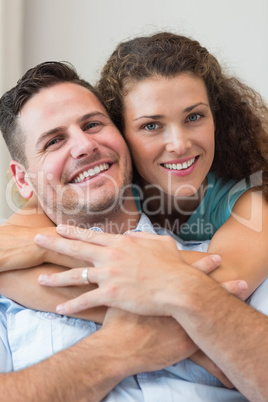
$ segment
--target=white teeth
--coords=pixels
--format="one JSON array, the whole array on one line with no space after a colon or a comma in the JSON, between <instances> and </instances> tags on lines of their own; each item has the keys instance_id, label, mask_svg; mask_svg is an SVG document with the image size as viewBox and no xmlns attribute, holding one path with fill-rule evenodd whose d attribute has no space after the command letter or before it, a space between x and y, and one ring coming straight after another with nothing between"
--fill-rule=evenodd
<instances>
[{"instance_id":1,"label":"white teeth","mask_svg":"<svg viewBox=\"0 0 268 402\"><path fill-rule=\"evenodd\" d=\"M109 169L110 165L108 163L104 163L102 164L101 164L79 174L72 182L77 183L78 183L82 182L85 178L94 176L101 172Z\"/></svg>"},{"instance_id":2,"label":"white teeth","mask_svg":"<svg viewBox=\"0 0 268 402\"><path fill-rule=\"evenodd\" d=\"M192 165L195 161L196 158L192 158L186 162L175 164L170 164L164 163L163 166L168 169L177 170L181 170L186 169Z\"/></svg>"}]
</instances>

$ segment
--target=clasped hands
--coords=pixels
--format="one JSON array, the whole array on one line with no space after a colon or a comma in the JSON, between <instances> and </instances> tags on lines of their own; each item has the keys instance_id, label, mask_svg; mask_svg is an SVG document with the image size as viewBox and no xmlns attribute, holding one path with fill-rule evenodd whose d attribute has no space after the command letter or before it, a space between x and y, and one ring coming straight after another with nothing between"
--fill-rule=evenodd
<instances>
[{"instance_id":1,"label":"clasped hands","mask_svg":"<svg viewBox=\"0 0 268 402\"><path fill-rule=\"evenodd\" d=\"M147 362L144 367L146 371L163 368L189 357L219 379L226 387L233 387L228 379L208 357L203 354L191 340L179 324L173 318L173 309L179 309L178 301L183 305L187 304L187 289L195 285L196 279L210 273L220 265L221 260L218 255L209 255L201 256L198 252L198 260L190 265L184 261L174 240L168 236L161 236L140 232L129 232L125 235L116 235L60 225L56 230L61 237L38 234L35 238L36 243L42 247L83 261L91 265L87 270L87 278L89 283L98 284L97 288L88 292L57 307L57 313L67 315L97 306L109 306L104 323L104 327L118 327L118 332L132 333L139 338L139 331L143 332L143 338L148 340L142 346L139 344L133 355L142 348L141 358ZM86 268L74 268L61 273L42 275L38 278L40 284L52 287L85 285L85 278L82 274ZM242 281L233 281L222 284L230 293L240 296L246 288L246 284ZM152 332L157 342L151 342ZM147 350L145 345L155 345ZM151 359L144 359L150 355Z\"/></svg>"},{"instance_id":2,"label":"clasped hands","mask_svg":"<svg viewBox=\"0 0 268 402\"><path fill-rule=\"evenodd\" d=\"M70 226L58 225L57 232L61 237L39 234L35 238L36 243L40 246L53 251L76 259L83 260L91 266L87 271L88 282L98 284L98 288L84 294L57 307L57 312L61 314L72 314L85 309L102 305L119 308L134 313L144 315L172 316L170 300L175 299L187 297L187 289L193 285L197 277L204 273L208 274L219 266L221 261L219 255L213 255L197 253L199 259L190 265L185 262L177 248L176 243L170 236L160 236L142 232L129 232L125 235L116 235L82 229ZM64 272L39 276L39 283L46 286L65 286L84 285L84 280L82 273L85 268L75 268ZM222 284L228 291L238 296L246 289L245 281L231 281Z\"/></svg>"}]
</instances>

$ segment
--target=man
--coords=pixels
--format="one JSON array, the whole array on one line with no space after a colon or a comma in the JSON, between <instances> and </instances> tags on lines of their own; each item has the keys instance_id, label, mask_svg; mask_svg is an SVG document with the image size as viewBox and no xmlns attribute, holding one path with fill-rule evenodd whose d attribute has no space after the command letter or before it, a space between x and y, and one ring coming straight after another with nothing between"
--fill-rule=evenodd
<instances>
[{"instance_id":1,"label":"man","mask_svg":"<svg viewBox=\"0 0 268 402\"><path fill-rule=\"evenodd\" d=\"M20 146L17 158L24 162L13 162L11 167L21 194L26 198L30 198L33 192L38 195L41 206L51 220L56 223L67 223L71 220L78 225L87 227L88 222L100 226L106 231L117 233L136 227L139 219L135 203L130 191L130 158L124 141L109 119L105 110L92 92L74 77L68 81L66 77L33 89L31 82L32 93L23 98L18 90L19 107L16 112L16 122L11 131L2 125L3 134L24 136L25 148ZM148 392L155 392L155 379L160 376L161 384L157 392L159 400L169 392L171 400L174 391L171 385L178 388L177 374L172 368L163 373L155 375L126 378L107 398L114 398L127 392L135 400ZM163 346L165 358L161 358L153 364L153 369L164 367L188 356L197 349L185 336L173 319L162 319L162 325L169 327L165 334L169 342ZM13 358L8 369L12 369L12 364L20 370L29 363L34 363L31 358L40 360L51 355L51 351L43 352L36 356L36 348L33 356L27 355L25 361L21 362L21 356L25 357L25 342L20 345L22 333L18 332L13 339L2 336L2 350L5 356L10 356L9 347L12 347ZM3 300L3 315L15 317L12 335L19 330L35 321L41 320L34 311L24 309L10 301ZM90 394L90 400L99 400L122 379L122 372L109 377L99 362L92 372L102 371L101 379L96 379L98 385L95 395ZM137 366L146 367L144 362L136 364L139 354L135 349L134 364L126 370L126 375L139 372ZM116 322L137 320L141 318L121 314L117 312L109 312L116 315ZM85 391L92 390L83 384L78 389L76 398L87 398ZM81 344L91 344L89 339L93 336L93 346L100 346L100 336L97 332ZM67 331L65 323L61 322L59 317L54 317L55 326ZM9 375L2 377L3 381L12 382L14 377L19 382L23 377ZM179 333L184 337L182 350L172 338L179 339ZM32 369L26 369L21 376L34 375ZM48 65L39 71L43 76L52 66ZM36 332L34 324L31 331L26 327L25 336ZM57 346L53 352L68 346L68 342ZM50 366L46 360L37 370ZM223 390L240 398L236 391ZM142 324L154 321L159 319L147 318ZM215 400L215 386L211 393L211 400ZM58 339L52 331L52 344ZM98 360L104 355L92 353ZM82 371L77 369L77 360L75 360L78 378ZM198 395L201 390L197 388L192 390ZM83 376L93 376L89 370ZM81 330L75 340L81 339ZM89 329L82 330L84 337ZM10 150L16 141L11 141ZM72 382L77 386L79 379ZM42 315L43 321L49 317ZM113 357L117 359L118 350ZM99 386L104 387L97 393ZM111 323L108 329L116 325ZM10 322L3 317L3 322ZM168 383L163 386L163 379ZM171 348L167 347L171 340ZM91 365L95 364L92 357ZM107 365L112 364L112 358ZM32 343L31 348L37 347ZM178 371L183 368L177 366ZM40 80L37 74L36 81ZM168 379L172 377L175 382ZM65 356L64 351L60 356Z\"/></svg>"}]
</instances>

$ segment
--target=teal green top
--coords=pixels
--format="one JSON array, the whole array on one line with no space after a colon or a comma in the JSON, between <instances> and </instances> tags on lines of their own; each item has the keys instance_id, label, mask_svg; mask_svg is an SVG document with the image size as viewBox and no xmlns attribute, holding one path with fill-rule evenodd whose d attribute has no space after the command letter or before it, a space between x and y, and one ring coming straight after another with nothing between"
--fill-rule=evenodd
<instances>
[{"instance_id":1,"label":"teal green top","mask_svg":"<svg viewBox=\"0 0 268 402\"><path fill-rule=\"evenodd\" d=\"M180 232L178 234L181 239L187 241L195 240L199 241L206 240L210 240L218 229L226 222L230 215L234 205L240 196L250 188L254 186L254 184L245 179L240 181L231 180L227 181L219 177L210 171L207 176L208 183L205 196L200 204L182 227ZM137 185L133 185L133 194L139 211L141 211L141 207L140 198L142 195L141 189Z\"/></svg>"},{"instance_id":2,"label":"teal green top","mask_svg":"<svg viewBox=\"0 0 268 402\"><path fill-rule=\"evenodd\" d=\"M210 240L214 234L226 221L229 217L235 203L241 195L251 187L247 180L242 180L238 182L234 180L226 181L216 176L214 173L210 172L207 176L208 182L207 190L204 199L182 227L178 237L184 240Z\"/></svg>"}]
</instances>

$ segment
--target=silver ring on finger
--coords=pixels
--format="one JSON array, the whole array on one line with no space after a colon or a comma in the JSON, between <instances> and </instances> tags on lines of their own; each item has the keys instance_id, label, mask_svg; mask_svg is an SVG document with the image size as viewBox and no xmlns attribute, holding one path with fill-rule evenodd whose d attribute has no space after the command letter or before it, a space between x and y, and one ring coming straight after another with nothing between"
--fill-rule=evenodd
<instances>
[{"instance_id":1,"label":"silver ring on finger","mask_svg":"<svg viewBox=\"0 0 268 402\"><path fill-rule=\"evenodd\" d=\"M88 284L89 284L88 275L88 268L84 268L82 272L82 277L83 283Z\"/></svg>"}]
</instances>

